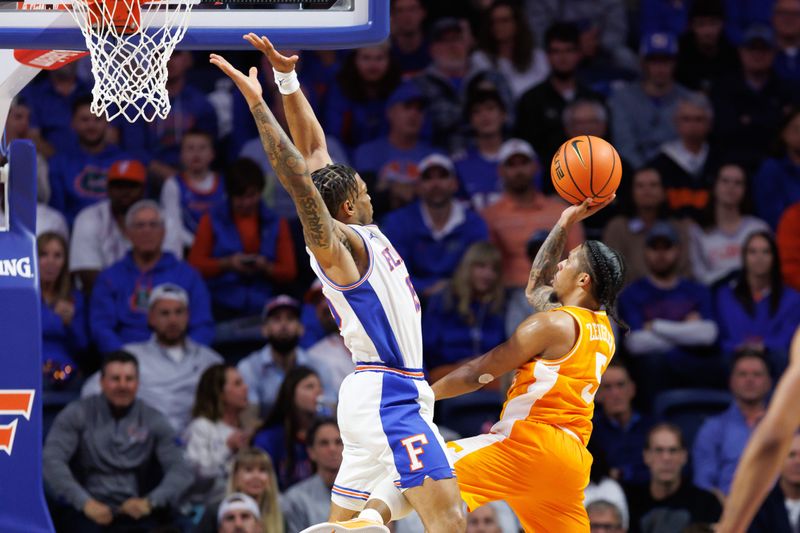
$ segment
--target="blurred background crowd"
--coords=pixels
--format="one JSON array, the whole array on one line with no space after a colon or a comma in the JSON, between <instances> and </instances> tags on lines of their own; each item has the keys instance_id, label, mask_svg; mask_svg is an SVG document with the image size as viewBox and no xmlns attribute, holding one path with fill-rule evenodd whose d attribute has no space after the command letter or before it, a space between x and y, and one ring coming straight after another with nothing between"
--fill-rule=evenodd
<instances>
[{"instance_id":1,"label":"blurred background crowd","mask_svg":"<svg viewBox=\"0 0 800 533\"><path fill-rule=\"evenodd\" d=\"M613 142L621 157L624 175L615 203L573 230L566 249L592 237L621 251L629 268L618 308L631 331L618 331L617 353L596 397L593 473L586 500L594 532L698 532L718 518L739 457L768 400L772 385L786 366L788 343L800 317L800 0L391 0L391 38L381 45L346 51L300 51L299 79L326 132L332 158L355 167L370 188L376 221L404 259L422 304L425 369L431 381L502 342L531 311L523 293L532 259L566 205L553 191L548 170L554 151L572 135L595 135ZM84 61L41 75L15 99L6 127L7 139L31 138L38 148L38 249L41 287L46 431L44 471L48 500L59 531L202 531L295 532L324 518L343 449L334 417L338 386L354 366L312 272L294 207L273 173L246 104L229 80L208 63L205 53L178 52L168 61L171 115L151 123L108 122L90 113L91 71ZM800 437L752 531L797 532L800 519ZM437 420L450 437L486 431L499 415L504 385L437 405ZM280 121L286 121L269 65L257 52L225 53L238 67L258 66L266 99ZM472 512L468 532L516 531L503 505ZM413 516L396 531L422 531Z\"/></svg>"}]
</instances>

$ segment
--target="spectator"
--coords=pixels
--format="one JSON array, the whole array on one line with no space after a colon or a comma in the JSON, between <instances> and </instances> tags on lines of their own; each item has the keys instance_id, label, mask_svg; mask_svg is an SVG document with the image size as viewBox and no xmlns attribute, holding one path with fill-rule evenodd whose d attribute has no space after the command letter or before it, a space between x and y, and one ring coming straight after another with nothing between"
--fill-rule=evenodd
<instances>
[{"instance_id":1,"label":"spectator","mask_svg":"<svg viewBox=\"0 0 800 533\"><path fill-rule=\"evenodd\" d=\"M590 135L605 139L610 140L608 125L608 113L604 105L598 101L582 99L570 102L564 109L562 116L562 121L565 133L565 139L570 139L582 135ZM631 170L629 166L625 161L621 161L622 175L621 187L617 189L618 200L583 221L586 237L592 239L601 239L604 228L618 211L620 206L630 194L629 178Z\"/></svg>"},{"instance_id":2,"label":"spectator","mask_svg":"<svg viewBox=\"0 0 800 533\"><path fill-rule=\"evenodd\" d=\"M497 70L504 76L510 87L514 101L534 86L544 81L549 72L546 54L534 44L534 37L519 3L508 0L494 0L482 16L485 17L479 41L479 50L475 52L472 59L475 65L480 68Z\"/></svg>"},{"instance_id":3,"label":"spectator","mask_svg":"<svg viewBox=\"0 0 800 533\"><path fill-rule=\"evenodd\" d=\"M97 531L103 526L147 530L159 524L172 524L170 513L180 497L192 482L192 475L177 446L174 432L167 419L157 411L136 398L138 371L136 359L126 352L117 352L105 359L101 372L102 394L74 401L58 414L47 436L43 453L43 473L46 486L57 502L73 507L57 530L67 533ZM144 478L152 462L157 460L164 474L160 480ZM80 481L69 467L73 461Z\"/></svg>"},{"instance_id":4,"label":"spectator","mask_svg":"<svg viewBox=\"0 0 800 533\"><path fill-rule=\"evenodd\" d=\"M668 204L671 211L681 216L697 219L709 203L709 190L720 165L719 155L716 149L707 142L713 119L713 111L707 96L697 93L680 96L674 111L674 119L678 138L664 143L659 153L649 164L661 174L666 191Z\"/></svg>"},{"instance_id":5,"label":"spectator","mask_svg":"<svg viewBox=\"0 0 800 533\"><path fill-rule=\"evenodd\" d=\"M721 347L725 357L730 358L738 347L751 347L766 352L777 378L788 364L787 350L794 332L800 324L800 294L790 287L784 285L780 273L778 249L771 234L765 231L759 231L749 235L742 248L742 271L733 283L719 288L716 297Z\"/></svg>"},{"instance_id":6,"label":"spectator","mask_svg":"<svg viewBox=\"0 0 800 533\"><path fill-rule=\"evenodd\" d=\"M467 516L467 522L466 533L502 533L502 529L500 525L496 510L491 503L487 503L469 512Z\"/></svg>"},{"instance_id":7,"label":"spectator","mask_svg":"<svg viewBox=\"0 0 800 533\"><path fill-rule=\"evenodd\" d=\"M634 409L633 402L637 389L628 369L624 364L615 359L607 368L600 386L596 399L600 409L595 409L593 423L592 445L601 452L608 464L610 477L625 483L645 483L649 478L649 474L639 451L644 448L647 433L653 424L651 418Z\"/></svg>"},{"instance_id":8,"label":"spectator","mask_svg":"<svg viewBox=\"0 0 800 533\"><path fill-rule=\"evenodd\" d=\"M155 188L159 189L164 180L178 173L182 138L188 132L195 129L206 131L213 139L217 138L218 128L216 111L202 91L190 83L187 76L192 66L193 61L191 51L177 51L171 55L167 65L168 74L167 89L172 108L166 119L157 118L151 122L141 121L136 122L120 121L119 132L123 149L134 154L149 162L148 171L154 182Z\"/></svg>"},{"instance_id":9,"label":"spectator","mask_svg":"<svg viewBox=\"0 0 800 533\"><path fill-rule=\"evenodd\" d=\"M107 188L108 200L100 201L83 209L75 219L70 247L70 272L77 275L85 294L89 295L101 270L124 258L131 246L126 229L126 216L132 205L143 199L146 176L146 170L142 164L135 160L119 160L111 166L107 174ZM164 228L163 249L172 253L178 258L182 258L182 248L177 230L167 221Z\"/></svg>"},{"instance_id":10,"label":"spectator","mask_svg":"<svg viewBox=\"0 0 800 533\"><path fill-rule=\"evenodd\" d=\"M273 408L263 424L255 434L252 441L253 446L265 450L270 456L275 464L280 488L284 490L312 475L312 467L306 449L306 436L318 411L318 404L323 390L319 375L312 369L302 366L297 366L288 371L279 391Z\"/></svg>"},{"instance_id":11,"label":"spectator","mask_svg":"<svg viewBox=\"0 0 800 533\"><path fill-rule=\"evenodd\" d=\"M215 157L214 140L208 132L201 130L191 130L186 132L181 141L180 156L181 172L167 179L161 190L160 201L168 217L175 220L174 227L180 228L181 244L185 247L191 247L200 219L215 206L225 201L225 191L220 174L211 170L211 164Z\"/></svg>"},{"instance_id":12,"label":"spectator","mask_svg":"<svg viewBox=\"0 0 800 533\"><path fill-rule=\"evenodd\" d=\"M567 103L580 99L601 100L600 96L578 81L576 74L581 58L579 30L574 24L558 23L548 28L545 34L544 46L550 69L550 73L547 80L535 86L520 97L516 110L515 135L529 142L544 161L550 161L558 148L566 139L562 121L562 115ZM548 194L554 192L549 179L542 183L544 192Z\"/></svg>"},{"instance_id":13,"label":"spectator","mask_svg":"<svg viewBox=\"0 0 800 533\"><path fill-rule=\"evenodd\" d=\"M755 209L757 215L768 223L775 230L782 214L793 204L800 201L800 107L788 115L780 131L782 144L785 149L785 155L781 158L770 158L765 160L753 178L753 186Z\"/></svg>"},{"instance_id":14,"label":"spectator","mask_svg":"<svg viewBox=\"0 0 800 533\"><path fill-rule=\"evenodd\" d=\"M466 361L483 354L505 341L504 300L504 289L501 276L502 265L499 251L488 242L476 242L467 249L455 272L443 291L431 297L426 308L423 329L423 347L430 381L435 382Z\"/></svg>"},{"instance_id":15,"label":"spectator","mask_svg":"<svg viewBox=\"0 0 800 533\"><path fill-rule=\"evenodd\" d=\"M55 70L48 71L47 76L39 82L30 85L22 92L25 98L31 105L31 123L33 127L33 137L38 148L45 157L51 157L58 151L70 150L75 148L76 144L75 133L70 127L72 106L77 99L91 93L91 89L87 86L77 77L78 63L67 63Z\"/></svg>"},{"instance_id":16,"label":"spectator","mask_svg":"<svg viewBox=\"0 0 800 533\"><path fill-rule=\"evenodd\" d=\"M481 213L489 228L490 239L501 252L503 260L503 279L507 287L519 291L524 290L528 280L531 265L526 253L526 245L531 236L539 230L550 230L558 219L564 207L564 203L559 199L545 196L534 187L533 179L540 169L537 155L529 144L519 139L512 139L505 142L500 151L500 173L504 187L504 192L500 199ZM567 237L566 251L583 242L583 231L581 225L574 225Z\"/></svg>"},{"instance_id":17,"label":"spectator","mask_svg":"<svg viewBox=\"0 0 800 533\"><path fill-rule=\"evenodd\" d=\"M625 11L625 3L621 0L572 0L568 7L559 0L525 0L534 35L540 36L555 23L572 23L583 29L581 37L582 46L596 48L609 58L610 62L619 67L635 70L635 56L626 46L628 31L628 17Z\"/></svg>"},{"instance_id":18,"label":"spectator","mask_svg":"<svg viewBox=\"0 0 800 533\"><path fill-rule=\"evenodd\" d=\"M224 499L219 508L218 515L218 533L263 533L263 528L261 523L261 514L255 501L250 497L243 493L232 493Z\"/></svg>"},{"instance_id":19,"label":"spectator","mask_svg":"<svg viewBox=\"0 0 800 533\"><path fill-rule=\"evenodd\" d=\"M739 68L739 62L736 50L723 31L725 19L724 0L699 0L690 5L688 17L688 30L680 36L675 76L677 81L689 89L709 94L722 79ZM650 2L651 6L657 2ZM683 27L676 30L683 31Z\"/></svg>"},{"instance_id":20,"label":"spectator","mask_svg":"<svg viewBox=\"0 0 800 533\"><path fill-rule=\"evenodd\" d=\"M453 157L461 189L475 209L484 209L496 201L500 196L502 189L498 172L499 168L498 155L504 139L503 130L507 115L502 98L495 90L478 90L473 93L467 101L466 112L472 132L471 142L465 150Z\"/></svg>"},{"instance_id":21,"label":"spectator","mask_svg":"<svg viewBox=\"0 0 800 533\"><path fill-rule=\"evenodd\" d=\"M284 518L279 502L279 497L277 480L271 459L265 452L252 448L243 448L236 455L234 459L231 473L228 479L226 492L228 496L237 493L244 493L255 501L260 511L262 528L257 533L284 533L285 529ZM192 533L217 533L217 516L222 502L207 506L198 524Z\"/></svg>"},{"instance_id":22,"label":"spectator","mask_svg":"<svg viewBox=\"0 0 800 533\"><path fill-rule=\"evenodd\" d=\"M786 209L779 222L776 236L778 248L780 253L780 260L782 273L786 284L796 290L800 291L800 201Z\"/></svg>"},{"instance_id":23,"label":"spectator","mask_svg":"<svg viewBox=\"0 0 800 533\"><path fill-rule=\"evenodd\" d=\"M717 173L708 203L700 219L700 224L690 224L690 254L694 279L709 286L724 279L742 267L742 248L746 239L752 232L769 230L767 224L758 218L743 214L749 196L747 192L747 178L742 167L735 164L724 164Z\"/></svg>"},{"instance_id":24,"label":"spectator","mask_svg":"<svg viewBox=\"0 0 800 533\"><path fill-rule=\"evenodd\" d=\"M332 388L331 394L337 394L342 381L355 370L355 365L352 354L345 344L338 325L327 300L322 293L322 282L316 279L306 296L306 301L314 306L314 310L318 323L322 326L323 336L308 349L308 356L314 367L323 367L328 369L329 373L328 382Z\"/></svg>"},{"instance_id":25,"label":"spectator","mask_svg":"<svg viewBox=\"0 0 800 533\"><path fill-rule=\"evenodd\" d=\"M677 233L669 223L661 222L651 228L645 241L644 258L648 274L630 285L621 293L619 301L620 313L632 329L625 339L625 347L634 356L640 392L650 397L669 386L714 386L722 375L720 359L710 350L716 340L718 331L712 316L711 294L706 287L681 277L677 271L679 253Z\"/></svg>"},{"instance_id":26,"label":"spectator","mask_svg":"<svg viewBox=\"0 0 800 533\"><path fill-rule=\"evenodd\" d=\"M265 183L265 178L256 164L249 160L241 159L235 162L225 180L228 202L218 204L201 218L188 261L203 275L211 293L215 319L219 321L258 313L267 299L273 294L274 284L288 282L297 276L297 267L288 223L265 206L261 198Z\"/></svg>"},{"instance_id":27,"label":"spectator","mask_svg":"<svg viewBox=\"0 0 800 533\"><path fill-rule=\"evenodd\" d=\"M469 246L474 243L488 238L486 225L481 216L454 198L458 188L454 164L445 156L433 154L419 162L420 175L417 189L419 201L388 214L382 226L384 232L405 262L415 288L423 297L427 297L443 288Z\"/></svg>"},{"instance_id":28,"label":"spectator","mask_svg":"<svg viewBox=\"0 0 800 533\"><path fill-rule=\"evenodd\" d=\"M625 259L626 277L627 284L646 275L647 271L644 259L645 240L649 232L658 222L667 221L678 231L679 239L678 273L682 276L688 276L691 272L689 256L689 224L684 221L670 218L666 200L666 195L661 176L657 170L645 166L634 173L631 186L632 194L632 204L628 213L616 216L610 220L604 231L602 240L609 246L620 252Z\"/></svg>"},{"instance_id":29,"label":"spectator","mask_svg":"<svg viewBox=\"0 0 800 533\"><path fill-rule=\"evenodd\" d=\"M795 434L792 440L788 455L781 470L779 479L754 518L748 533L793 533L800 525L800 515L797 510L800 499L800 434Z\"/></svg>"},{"instance_id":30,"label":"spectator","mask_svg":"<svg viewBox=\"0 0 800 533\"><path fill-rule=\"evenodd\" d=\"M108 124L105 119L97 116L91 111L92 95L86 95L76 99L72 105L72 113L71 128L77 141L74 149L62 150L50 159L48 169L51 193L50 204L59 211L64 214L71 225L80 210L101 200L106 198L107 182L106 172L112 164L123 157L121 150L115 145L108 142L107 128Z\"/></svg>"},{"instance_id":31,"label":"spectator","mask_svg":"<svg viewBox=\"0 0 800 533\"><path fill-rule=\"evenodd\" d=\"M186 448L186 459L194 468L196 479L192 492L192 500L206 504L220 501L224 494L226 481L235 453L246 447L253 433L244 423L243 416L248 407L248 387L235 367L225 364L216 364L207 368L203 373L197 386L191 421L183 435Z\"/></svg>"},{"instance_id":32,"label":"spectator","mask_svg":"<svg viewBox=\"0 0 800 533\"><path fill-rule=\"evenodd\" d=\"M432 128L432 143L451 152L464 148L466 143L466 129L463 122L465 104L473 91L479 89L496 90L501 96L507 109L511 104L511 93L507 83L500 73L479 67L470 57L471 37L465 20L448 17L437 20L431 31L431 42L430 49L433 62L429 67L416 78L428 103L428 115Z\"/></svg>"},{"instance_id":33,"label":"spectator","mask_svg":"<svg viewBox=\"0 0 800 533\"><path fill-rule=\"evenodd\" d=\"M426 18L426 10L421 0L392 0L390 4L391 38L391 52L399 68L404 76L412 76L424 70L431 63L429 44L423 32L424 22Z\"/></svg>"},{"instance_id":34,"label":"spectator","mask_svg":"<svg viewBox=\"0 0 800 533\"><path fill-rule=\"evenodd\" d=\"M618 506L606 500L596 500L586 506L587 514L589 518L591 532L625 533L629 530L624 524L622 518L622 514Z\"/></svg>"},{"instance_id":35,"label":"spectator","mask_svg":"<svg viewBox=\"0 0 800 533\"><path fill-rule=\"evenodd\" d=\"M402 177L404 181L415 182L419 173L417 167L418 162L433 152L433 148L420 138L424 117L425 102L418 86L410 81L402 84L392 93L387 102L386 114L389 125L389 131L387 136L369 141L359 146L355 153L354 162L362 178L377 185L373 190L377 193L384 193L388 187L389 176L396 179ZM378 211L387 207L378 204Z\"/></svg>"},{"instance_id":36,"label":"spectator","mask_svg":"<svg viewBox=\"0 0 800 533\"><path fill-rule=\"evenodd\" d=\"M387 100L402 80L400 70L391 55L388 42L375 46L357 48L349 54L337 75L337 83L330 88L327 97L325 113L325 130L338 138L350 149L387 133L385 120Z\"/></svg>"},{"instance_id":37,"label":"spectator","mask_svg":"<svg viewBox=\"0 0 800 533\"><path fill-rule=\"evenodd\" d=\"M342 461L343 446L339 430L335 420L331 418L317 418L308 429L306 440L307 453L315 471L314 475L295 484L286 491L281 501L281 506L286 517L288 531L299 531L327 520L331 506L330 495L335 479Z\"/></svg>"},{"instance_id":38,"label":"spectator","mask_svg":"<svg viewBox=\"0 0 800 533\"><path fill-rule=\"evenodd\" d=\"M171 253L162 251L165 234L165 220L158 204L151 200L140 200L126 212L125 226L133 247L123 258L101 272L92 293L90 315L92 336L101 354L119 350L123 344L145 341L151 335L147 320L149 298L154 286L164 283L173 283L181 287L188 293L191 304L188 334L198 343L209 345L214 337L214 327L210 310L209 295L200 275L186 263L179 260Z\"/></svg>"},{"instance_id":39,"label":"spectator","mask_svg":"<svg viewBox=\"0 0 800 533\"><path fill-rule=\"evenodd\" d=\"M640 52L642 59L642 80L616 91L609 101L611 110L614 144L621 157L626 160L635 168L639 168L657 155L662 144L676 138L675 110L680 99L690 94L686 88L675 82L674 74L678 49L676 37L670 33L653 33L645 36L642 41Z\"/></svg>"},{"instance_id":40,"label":"spectator","mask_svg":"<svg viewBox=\"0 0 800 533\"><path fill-rule=\"evenodd\" d=\"M729 389L733 398L730 406L724 413L707 418L697 433L692 451L693 479L695 485L716 495L722 505L730 489L736 467L755 426L766 412L767 397L771 388L770 374L768 364L761 352L746 348L738 351L733 357L729 382Z\"/></svg>"},{"instance_id":41,"label":"spectator","mask_svg":"<svg viewBox=\"0 0 800 533\"><path fill-rule=\"evenodd\" d=\"M595 502L600 501L610 502L618 509L621 525L627 529L629 521L628 507L624 492L619 482L612 477L603 449L598 449L591 439L586 446L593 458L589 482L584 491L584 504L587 508Z\"/></svg>"},{"instance_id":42,"label":"spectator","mask_svg":"<svg viewBox=\"0 0 800 533\"><path fill-rule=\"evenodd\" d=\"M262 416L268 416L273 410L280 385L289 371L299 365L307 366L317 371L317 375L323 378L327 395L324 400L330 405L334 405L338 396L338 389L332 390L328 383L330 372L327 367L311 360L307 352L298 346L303 333L303 327L300 321L300 303L285 295L279 295L268 301L264 308L262 331L268 342L265 346L239 361L237 367L246 381L249 388L249 399L251 403L258 406Z\"/></svg>"},{"instance_id":43,"label":"spectator","mask_svg":"<svg viewBox=\"0 0 800 533\"><path fill-rule=\"evenodd\" d=\"M777 50L775 62L775 70L777 77L794 82L800 81L800 59L797 54L800 50L800 0L777 0L773 6L772 19L772 26L775 31Z\"/></svg>"},{"instance_id":44,"label":"spectator","mask_svg":"<svg viewBox=\"0 0 800 533\"><path fill-rule=\"evenodd\" d=\"M791 86L776 77L773 67L775 52L774 36L770 27L753 25L746 32L738 50L742 70L731 73L718 83L712 94L713 105L715 112L714 138L716 142L724 151L722 155L726 160L740 162L749 174L755 171L770 148L773 139L787 113L788 106L798 100Z\"/></svg>"},{"instance_id":45,"label":"spectator","mask_svg":"<svg viewBox=\"0 0 800 533\"><path fill-rule=\"evenodd\" d=\"M735 43L741 42L746 31L752 24L757 23L765 25L769 25L773 12L772 7L775 0L725 0L725 9L726 21L725 30L730 40Z\"/></svg>"},{"instance_id":46,"label":"spectator","mask_svg":"<svg viewBox=\"0 0 800 533\"><path fill-rule=\"evenodd\" d=\"M701 521L713 523L720 517L721 507L716 498L710 493L695 486L683 477L682 470L689 458L680 428L668 423L660 423L652 428L648 434L644 451L644 460L650 470L651 477L649 484L629 485L625 486L631 514L630 533L642 533L662 531L680 531L693 522Z\"/></svg>"},{"instance_id":47,"label":"spectator","mask_svg":"<svg viewBox=\"0 0 800 533\"><path fill-rule=\"evenodd\" d=\"M139 385L137 397L164 414L177 432L183 431L189 422L196 389L202 373L212 365L222 363L222 358L213 350L192 340L187 336L190 317L190 303L188 293L181 287L172 283L165 283L155 287L148 297L147 325L152 332L150 340L125 345L123 349L136 357L139 365ZM82 396L99 393L99 375L96 373L88 379L82 390Z\"/></svg>"},{"instance_id":48,"label":"spectator","mask_svg":"<svg viewBox=\"0 0 800 533\"><path fill-rule=\"evenodd\" d=\"M67 245L64 237L56 233L44 233L37 238L37 247L41 301L43 384L45 388L62 386L73 381L80 371L76 362L83 360L88 346L88 335L85 304L82 294L73 288L67 267Z\"/></svg>"}]
</instances>

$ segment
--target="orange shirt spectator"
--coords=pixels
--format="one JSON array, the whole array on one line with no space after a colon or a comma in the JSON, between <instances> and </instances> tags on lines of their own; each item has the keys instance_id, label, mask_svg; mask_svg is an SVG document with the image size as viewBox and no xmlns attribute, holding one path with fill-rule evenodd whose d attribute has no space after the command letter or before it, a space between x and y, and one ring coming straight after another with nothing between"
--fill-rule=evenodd
<instances>
[{"instance_id":1,"label":"orange shirt spectator","mask_svg":"<svg viewBox=\"0 0 800 533\"><path fill-rule=\"evenodd\" d=\"M795 289L800 291L800 201L787 208L781 217L778 225L776 238L781 262L781 268L785 283Z\"/></svg>"}]
</instances>

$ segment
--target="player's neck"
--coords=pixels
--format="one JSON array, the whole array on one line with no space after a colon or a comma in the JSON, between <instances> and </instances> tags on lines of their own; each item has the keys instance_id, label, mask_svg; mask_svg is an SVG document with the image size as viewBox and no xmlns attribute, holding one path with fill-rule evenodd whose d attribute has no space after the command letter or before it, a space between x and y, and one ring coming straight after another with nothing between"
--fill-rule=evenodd
<instances>
[{"instance_id":1,"label":"player's neck","mask_svg":"<svg viewBox=\"0 0 800 533\"><path fill-rule=\"evenodd\" d=\"M681 476L672 481L662 482L651 480L650 487L651 496L656 500L660 501L665 499L677 492L681 484Z\"/></svg>"}]
</instances>

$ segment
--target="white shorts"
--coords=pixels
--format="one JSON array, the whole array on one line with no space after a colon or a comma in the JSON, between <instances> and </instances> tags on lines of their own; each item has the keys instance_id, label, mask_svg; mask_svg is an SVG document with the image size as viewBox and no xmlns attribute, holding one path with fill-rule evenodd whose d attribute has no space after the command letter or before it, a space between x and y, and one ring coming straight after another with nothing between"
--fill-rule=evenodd
<instances>
[{"instance_id":1,"label":"white shorts","mask_svg":"<svg viewBox=\"0 0 800 533\"><path fill-rule=\"evenodd\" d=\"M421 369L396 369L373 363L357 364L356 372L346 377L340 389L337 418L344 446L343 460L332 490L332 501L341 507L355 511L361 511L375 486L389 475L401 490L421 485L427 476L435 480L455 477L452 463L443 440L433 421L434 394L424 377Z\"/></svg>"}]
</instances>

